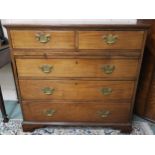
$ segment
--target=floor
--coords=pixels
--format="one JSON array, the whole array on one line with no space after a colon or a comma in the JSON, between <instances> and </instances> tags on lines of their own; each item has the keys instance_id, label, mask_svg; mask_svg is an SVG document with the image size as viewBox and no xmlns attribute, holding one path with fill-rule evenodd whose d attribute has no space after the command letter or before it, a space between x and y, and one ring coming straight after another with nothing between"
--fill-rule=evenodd
<instances>
[{"instance_id":1,"label":"floor","mask_svg":"<svg viewBox=\"0 0 155 155\"><path fill-rule=\"evenodd\" d=\"M21 109L20 108L20 104L19 104L15 101L5 101L5 105L8 116L10 119L22 119ZM150 126L154 133L155 135L155 124L148 121L146 122L148 122ZM134 120L137 121L143 121L143 122L147 120L145 120L135 115L134 116ZM2 117L0 112L0 119Z\"/></svg>"},{"instance_id":2,"label":"floor","mask_svg":"<svg viewBox=\"0 0 155 155\"><path fill-rule=\"evenodd\" d=\"M20 104L16 104L18 103L15 101L5 101L5 105L8 117L10 118L8 119L22 119L21 109L20 108ZM0 112L0 119L2 117Z\"/></svg>"},{"instance_id":3,"label":"floor","mask_svg":"<svg viewBox=\"0 0 155 155\"><path fill-rule=\"evenodd\" d=\"M0 87L1 85L4 100L10 100L12 101L17 100L16 90L14 80L12 71L11 66L11 64L9 64L0 69Z\"/></svg>"}]
</instances>

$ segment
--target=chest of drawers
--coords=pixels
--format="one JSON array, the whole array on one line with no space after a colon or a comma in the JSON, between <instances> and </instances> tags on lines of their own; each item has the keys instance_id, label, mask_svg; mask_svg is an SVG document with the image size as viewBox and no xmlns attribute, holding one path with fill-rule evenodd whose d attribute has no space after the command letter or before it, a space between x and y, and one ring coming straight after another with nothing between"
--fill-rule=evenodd
<instances>
[{"instance_id":1,"label":"chest of drawers","mask_svg":"<svg viewBox=\"0 0 155 155\"><path fill-rule=\"evenodd\" d=\"M131 131L131 124L133 107L141 63L147 30L147 26L143 25L52 25L46 26L40 25L36 26L28 25L6 25L8 31L12 53L12 60L14 68L16 82L20 99L24 121L23 122L23 127L24 131L31 131L36 128L51 125L99 125L107 127L119 128L123 131Z\"/></svg>"}]
</instances>

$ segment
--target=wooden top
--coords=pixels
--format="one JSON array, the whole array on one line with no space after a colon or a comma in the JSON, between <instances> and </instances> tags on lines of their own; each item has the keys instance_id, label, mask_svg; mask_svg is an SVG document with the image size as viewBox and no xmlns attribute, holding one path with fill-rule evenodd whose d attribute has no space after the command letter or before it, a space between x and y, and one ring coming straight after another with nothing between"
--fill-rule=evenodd
<instances>
[{"instance_id":1,"label":"wooden top","mask_svg":"<svg viewBox=\"0 0 155 155\"><path fill-rule=\"evenodd\" d=\"M125 28L134 29L136 28L141 29L148 28L149 26L149 24L139 23L136 22L136 20L131 20L130 22L127 20L117 20L109 21L111 20L106 20L102 19L104 20L3 20L3 25L8 28L26 28L24 27L31 28L37 28L35 27L41 28L43 27L52 28L50 27L55 28L98 28L111 29L116 28L120 29Z\"/></svg>"},{"instance_id":2,"label":"wooden top","mask_svg":"<svg viewBox=\"0 0 155 155\"><path fill-rule=\"evenodd\" d=\"M135 19L6 19L4 20L3 18L2 23L3 24L16 24L20 25L21 24L38 25L42 25L42 24L47 25L56 24L54 25L68 24L66 25L73 24L134 24L138 21Z\"/></svg>"}]
</instances>

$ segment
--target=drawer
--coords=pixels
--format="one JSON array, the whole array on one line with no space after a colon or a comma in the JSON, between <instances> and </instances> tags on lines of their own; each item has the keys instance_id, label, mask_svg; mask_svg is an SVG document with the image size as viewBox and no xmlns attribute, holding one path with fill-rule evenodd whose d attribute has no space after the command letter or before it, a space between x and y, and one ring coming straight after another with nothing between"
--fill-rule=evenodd
<instances>
[{"instance_id":1,"label":"drawer","mask_svg":"<svg viewBox=\"0 0 155 155\"><path fill-rule=\"evenodd\" d=\"M134 59L105 59L16 59L17 68L19 77L40 77L44 78L65 77L81 77L110 78L135 78L137 73L138 64L138 60Z\"/></svg>"},{"instance_id":2,"label":"drawer","mask_svg":"<svg viewBox=\"0 0 155 155\"><path fill-rule=\"evenodd\" d=\"M94 81L66 80L19 80L20 89L21 91L21 95L23 100L36 99L44 99L65 100L96 100L113 101L119 100L121 103L121 100L129 100L132 98L134 86L134 82L132 81Z\"/></svg>"},{"instance_id":3,"label":"drawer","mask_svg":"<svg viewBox=\"0 0 155 155\"><path fill-rule=\"evenodd\" d=\"M98 102L94 103L68 103L62 102L64 103L59 102L51 103L44 102L40 103L36 102L26 102L22 104L24 115L24 119L27 121L36 121L51 122L49 121L58 122L84 122L113 123L124 123L129 122L129 117L130 107L128 103L126 104L117 104L113 103L109 104L103 104Z\"/></svg>"},{"instance_id":4,"label":"drawer","mask_svg":"<svg viewBox=\"0 0 155 155\"><path fill-rule=\"evenodd\" d=\"M75 39L74 32L72 31L46 31L26 30L11 30L10 32L12 43L13 48L18 48L29 49L27 48L36 49L74 49L75 45L74 41Z\"/></svg>"},{"instance_id":5,"label":"drawer","mask_svg":"<svg viewBox=\"0 0 155 155\"><path fill-rule=\"evenodd\" d=\"M144 31L79 31L79 49L140 49L142 48L144 35Z\"/></svg>"}]
</instances>

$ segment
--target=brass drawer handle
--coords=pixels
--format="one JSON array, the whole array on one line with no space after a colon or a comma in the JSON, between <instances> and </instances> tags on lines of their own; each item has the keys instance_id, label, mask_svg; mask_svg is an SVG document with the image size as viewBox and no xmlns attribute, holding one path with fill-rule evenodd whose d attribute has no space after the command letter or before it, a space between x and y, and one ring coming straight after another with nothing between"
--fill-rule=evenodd
<instances>
[{"instance_id":1,"label":"brass drawer handle","mask_svg":"<svg viewBox=\"0 0 155 155\"><path fill-rule=\"evenodd\" d=\"M42 32L43 33L39 33L35 35L36 39L41 43L48 43L49 42L51 37L50 34L46 34Z\"/></svg>"},{"instance_id":2,"label":"brass drawer handle","mask_svg":"<svg viewBox=\"0 0 155 155\"><path fill-rule=\"evenodd\" d=\"M43 110L43 114L48 117L52 117L56 112L56 110L54 109L45 109L47 110Z\"/></svg>"},{"instance_id":3,"label":"brass drawer handle","mask_svg":"<svg viewBox=\"0 0 155 155\"><path fill-rule=\"evenodd\" d=\"M107 34L109 35L105 35L102 37L104 41L108 44L112 44L116 43L117 39L118 41L118 36L117 35Z\"/></svg>"},{"instance_id":4,"label":"brass drawer handle","mask_svg":"<svg viewBox=\"0 0 155 155\"><path fill-rule=\"evenodd\" d=\"M51 73L53 68L53 66L51 65L45 64L39 67L42 71L42 72L47 73Z\"/></svg>"},{"instance_id":5,"label":"brass drawer handle","mask_svg":"<svg viewBox=\"0 0 155 155\"><path fill-rule=\"evenodd\" d=\"M101 92L104 96L109 95L112 93L112 88L103 88L102 87Z\"/></svg>"},{"instance_id":6,"label":"brass drawer handle","mask_svg":"<svg viewBox=\"0 0 155 155\"><path fill-rule=\"evenodd\" d=\"M55 89L53 88L46 87L42 89L42 92L47 95L52 95L54 93Z\"/></svg>"},{"instance_id":7,"label":"brass drawer handle","mask_svg":"<svg viewBox=\"0 0 155 155\"><path fill-rule=\"evenodd\" d=\"M97 113L100 117L105 118L106 118L112 113L108 110L99 110L101 111L97 111Z\"/></svg>"},{"instance_id":8,"label":"brass drawer handle","mask_svg":"<svg viewBox=\"0 0 155 155\"><path fill-rule=\"evenodd\" d=\"M105 65L101 68L105 74L112 74L115 69L115 66L113 65Z\"/></svg>"}]
</instances>

